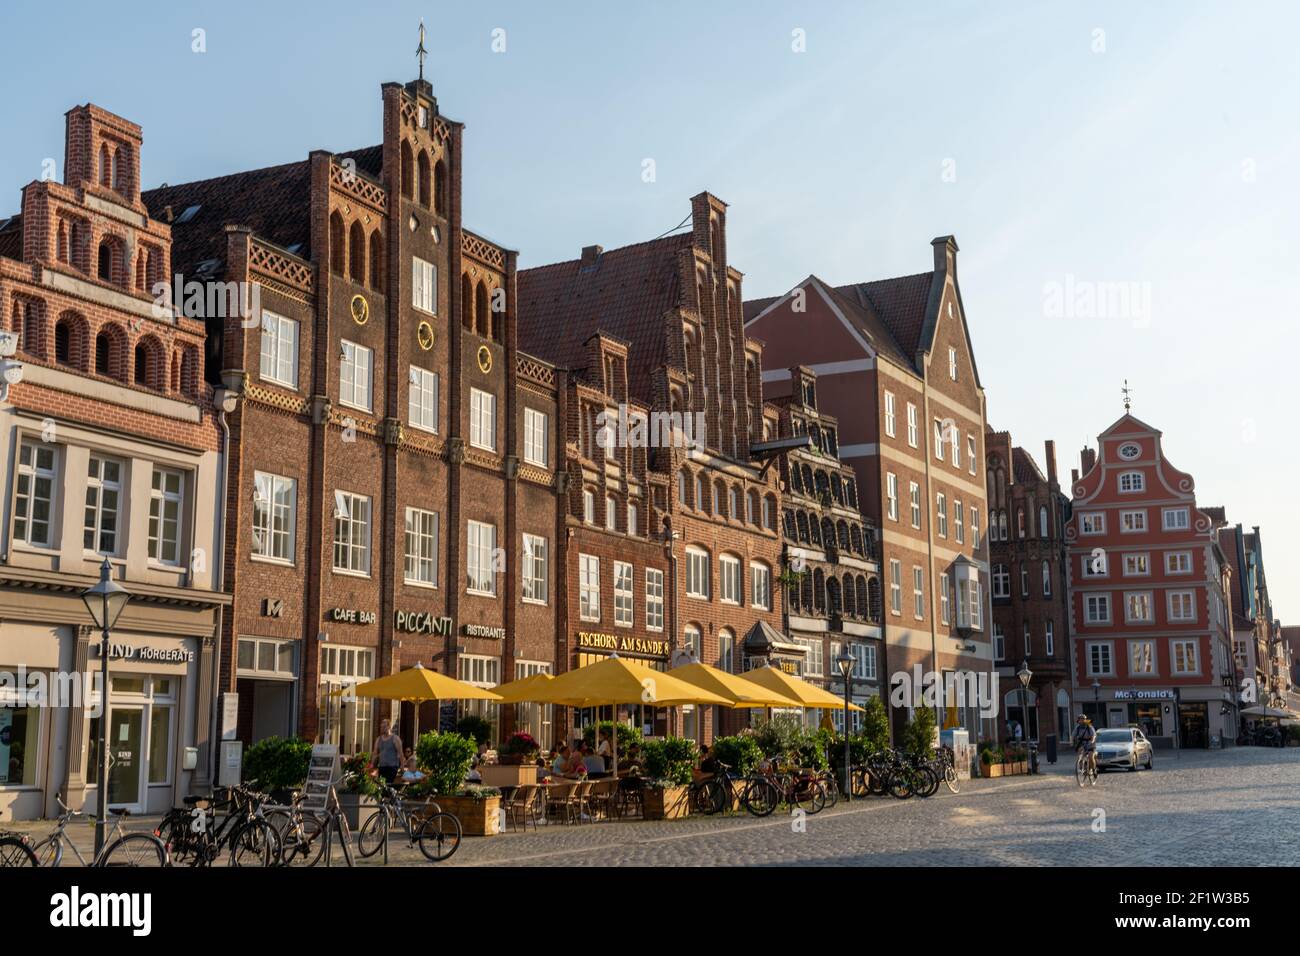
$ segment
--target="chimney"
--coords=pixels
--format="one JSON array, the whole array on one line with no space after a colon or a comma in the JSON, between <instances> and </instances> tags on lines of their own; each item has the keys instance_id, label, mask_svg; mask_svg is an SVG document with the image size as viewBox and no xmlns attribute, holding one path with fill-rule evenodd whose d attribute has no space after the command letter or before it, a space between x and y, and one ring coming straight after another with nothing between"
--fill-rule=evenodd
<instances>
[{"instance_id":1,"label":"chimney","mask_svg":"<svg viewBox=\"0 0 1300 956\"><path fill-rule=\"evenodd\" d=\"M1096 452L1088 446L1081 450L1080 455L1081 473L1085 476L1091 471L1095 464L1096 460Z\"/></svg>"},{"instance_id":2,"label":"chimney","mask_svg":"<svg viewBox=\"0 0 1300 956\"><path fill-rule=\"evenodd\" d=\"M1054 440L1045 440L1045 457L1048 481L1053 484L1057 483L1057 471Z\"/></svg>"},{"instance_id":3,"label":"chimney","mask_svg":"<svg viewBox=\"0 0 1300 956\"><path fill-rule=\"evenodd\" d=\"M934 238L932 242L934 261L934 271L955 275L955 261L958 247L954 237L950 235Z\"/></svg>"},{"instance_id":4,"label":"chimney","mask_svg":"<svg viewBox=\"0 0 1300 956\"><path fill-rule=\"evenodd\" d=\"M603 252L603 247L599 245L592 245L583 247L581 257L581 268L589 268L594 266Z\"/></svg>"},{"instance_id":5,"label":"chimney","mask_svg":"<svg viewBox=\"0 0 1300 956\"><path fill-rule=\"evenodd\" d=\"M1071 476L1072 486L1078 482L1079 478L1079 473L1078 469L1071 469Z\"/></svg>"}]
</instances>

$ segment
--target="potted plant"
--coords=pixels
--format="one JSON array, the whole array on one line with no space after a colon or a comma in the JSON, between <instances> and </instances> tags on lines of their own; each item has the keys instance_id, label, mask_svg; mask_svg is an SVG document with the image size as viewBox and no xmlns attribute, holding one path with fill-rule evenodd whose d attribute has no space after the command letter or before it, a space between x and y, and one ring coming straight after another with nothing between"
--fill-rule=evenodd
<instances>
[{"instance_id":1,"label":"potted plant","mask_svg":"<svg viewBox=\"0 0 1300 956\"><path fill-rule=\"evenodd\" d=\"M483 783L497 787L512 787L535 783L537 779L537 757L540 752L540 746L530 734L523 732L516 732L509 737L499 753L496 763L480 764L478 769Z\"/></svg>"},{"instance_id":2,"label":"potted plant","mask_svg":"<svg viewBox=\"0 0 1300 956\"><path fill-rule=\"evenodd\" d=\"M432 796L444 811L457 816L466 835L496 835L499 831L500 790L489 786L466 786L466 779L477 751L474 739L454 732L441 733L430 731L421 735L416 746L416 761L427 777L410 791L414 797Z\"/></svg>"},{"instance_id":3,"label":"potted plant","mask_svg":"<svg viewBox=\"0 0 1300 956\"><path fill-rule=\"evenodd\" d=\"M648 777L642 791L644 819L678 819L689 813L689 786L698 749L694 741L676 737L666 737L645 742L642 747L642 755Z\"/></svg>"},{"instance_id":4,"label":"potted plant","mask_svg":"<svg viewBox=\"0 0 1300 956\"><path fill-rule=\"evenodd\" d=\"M341 761L343 777L337 789L337 795L340 808L352 829L357 830L377 805L382 792L382 781L376 768L370 767L370 752L360 752Z\"/></svg>"},{"instance_id":5,"label":"potted plant","mask_svg":"<svg viewBox=\"0 0 1300 956\"><path fill-rule=\"evenodd\" d=\"M499 759L501 764L522 764L530 762L534 762L541 749L537 741L529 734L523 731L512 733L501 749Z\"/></svg>"},{"instance_id":6,"label":"potted plant","mask_svg":"<svg viewBox=\"0 0 1300 956\"><path fill-rule=\"evenodd\" d=\"M246 782L253 783L278 803L286 804L292 802L292 791L301 788L306 781L312 746L310 742L299 738L284 738L272 736L256 742L245 751L243 761L243 775Z\"/></svg>"}]
</instances>

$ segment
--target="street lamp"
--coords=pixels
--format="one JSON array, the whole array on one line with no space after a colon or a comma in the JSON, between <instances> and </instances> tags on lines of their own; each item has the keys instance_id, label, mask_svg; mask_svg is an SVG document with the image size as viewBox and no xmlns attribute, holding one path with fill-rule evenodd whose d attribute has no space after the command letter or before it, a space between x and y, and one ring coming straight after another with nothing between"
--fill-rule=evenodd
<instances>
[{"instance_id":1,"label":"street lamp","mask_svg":"<svg viewBox=\"0 0 1300 956\"><path fill-rule=\"evenodd\" d=\"M1029 715L1027 697L1027 690L1033 675L1028 665L1027 659L1023 659L1021 669L1016 673L1021 685L1022 718L1027 754L1030 747L1029 720ZM1034 761L1030 760L1030 767L1032 772Z\"/></svg>"},{"instance_id":2,"label":"street lamp","mask_svg":"<svg viewBox=\"0 0 1300 956\"><path fill-rule=\"evenodd\" d=\"M844 792L846 802L851 801L852 794L850 760L849 717L850 695L850 677L855 661L846 648L834 659L844 680Z\"/></svg>"},{"instance_id":3,"label":"street lamp","mask_svg":"<svg viewBox=\"0 0 1300 956\"><path fill-rule=\"evenodd\" d=\"M82 598L96 626L101 629L101 668L99 756L99 793L97 801L95 852L97 857L103 847L107 824L109 749L108 711L110 632L132 595L129 590L112 579L112 566L106 557L100 567L100 578L97 584L82 593Z\"/></svg>"}]
</instances>

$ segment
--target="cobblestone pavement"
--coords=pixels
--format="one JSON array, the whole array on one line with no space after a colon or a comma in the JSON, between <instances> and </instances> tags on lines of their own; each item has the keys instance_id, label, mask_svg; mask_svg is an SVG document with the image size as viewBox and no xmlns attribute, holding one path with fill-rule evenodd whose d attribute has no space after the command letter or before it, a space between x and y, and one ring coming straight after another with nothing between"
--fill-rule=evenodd
<instances>
[{"instance_id":1,"label":"cobblestone pavement","mask_svg":"<svg viewBox=\"0 0 1300 956\"><path fill-rule=\"evenodd\" d=\"M1300 749L1241 748L1220 752L1174 754L1158 750L1153 771L1103 773L1094 789L1082 790L1075 784L1071 753L1040 776L968 781L957 796L942 789L930 800L870 798L804 818L701 817L675 821L616 821L577 826L553 826L488 838L465 838L457 855L439 866L780 865L958 866L987 865L1207 866L1229 864L1300 865ZM389 863L429 865L419 853L392 841ZM41 832L41 824L20 824L12 828Z\"/></svg>"}]
</instances>

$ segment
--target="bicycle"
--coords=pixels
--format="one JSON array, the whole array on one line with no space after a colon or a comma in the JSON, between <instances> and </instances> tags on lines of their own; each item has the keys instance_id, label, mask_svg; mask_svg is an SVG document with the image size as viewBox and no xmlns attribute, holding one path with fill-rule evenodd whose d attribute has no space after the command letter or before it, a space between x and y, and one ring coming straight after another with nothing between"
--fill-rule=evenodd
<instances>
[{"instance_id":1,"label":"bicycle","mask_svg":"<svg viewBox=\"0 0 1300 956\"><path fill-rule=\"evenodd\" d=\"M266 811L266 820L277 833L280 843L280 851L275 863L279 866L315 866L320 860L325 844L325 823L318 814L303 811L300 805L301 792L294 792L290 806L274 805Z\"/></svg>"},{"instance_id":2,"label":"bicycle","mask_svg":"<svg viewBox=\"0 0 1300 956\"><path fill-rule=\"evenodd\" d=\"M1082 748L1076 745L1076 749L1079 751L1076 761L1076 779L1080 787L1095 786L1097 781L1098 772L1095 749Z\"/></svg>"},{"instance_id":3,"label":"bicycle","mask_svg":"<svg viewBox=\"0 0 1300 956\"><path fill-rule=\"evenodd\" d=\"M31 841L27 836L7 831L0 831L0 868L28 866L35 867L39 865L37 858L31 848Z\"/></svg>"},{"instance_id":4,"label":"bicycle","mask_svg":"<svg viewBox=\"0 0 1300 956\"><path fill-rule=\"evenodd\" d=\"M426 858L433 862L441 862L451 857L459 847L463 831L458 818L446 812L431 798L427 798L422 806L413 810L407 810L399 792L391 786L384 785L378 809L370 815L358 831L357 844L360 855L367 858L374 855L386 844L391 829L398 826L408 839L408 846L418 846Z\"/></svg>"},{"instance_id":5,"label":"bicycle","mask_svg":"<svg viewBox=\"0 0 1300 956\"><path fill-rule=\"evenodd\" d=\"M941 777L943 783L952 794L960 793L960 780L956 770L954 756L952 749L946 746L935 748L934 757L931 763L931 769Z\"/></svg>"},{"instance_id":6,"label":"bicycle","mask_svg":"<svg viewBox=\"0 0 1300 956\"><path fill-rule=\"evenodd\" d=\"M738 782L747 782L748 778L733 774L731 766L717 761L718 771L709 778L693 782L690 786L688 794L688 802L692 811L708 815L712 815L732 809L733 804L734 784Z\"/></svg>"},{"instance_id":7,"label":"bicycle","mask_svg":"<svg viewBox=\"0 0 1300 956\"><path fill-rule=\"evenodd\" d=\"M756 816L768 816L782 803L810 814L818 813L826 805L826 791L814 772L798 769L784 769L773 771L769 769L750 779L741 799L747 811Z\"/></svg>"},{"instance_id":8,"label":"bicycle","mask_svg":"<svg viewBox=\"0 0 1300 956\"><path fill-rule=\"evenodd\" d=\"M125 831L124 820L131 815L128 810L108 810L114 818L112 828L99 852L88 862L71 839L66 834L67 826L73 819L85 817L84 811L75 811L66 806L60 798L56 797L61 813L57 818L55 830L33 846L31 851L39 866L60 867L66 847L72 851L82 866L101 868L110 867L171 867L171 860L166 845L156 836L146 832L129 833Z\"/></svg>"},{"instance_id":9,"label":"bicycle","mask_svg":"<svg viewBox=\"0 0 1300 956\"><path fill-rule=\"evenodd\" d=\"M211 866L224 848L229 848L231 867L268 866L279 859L281 852L279 834L266 820L261 809L265 796L244 787L235 786L225 789L226 799L186 796L183 800L185 806L171 809L153 832L166 845L177 861L196 867ZM213 820L221 813L220 821L214 825Z\"/></svg>"}]
</instances>

